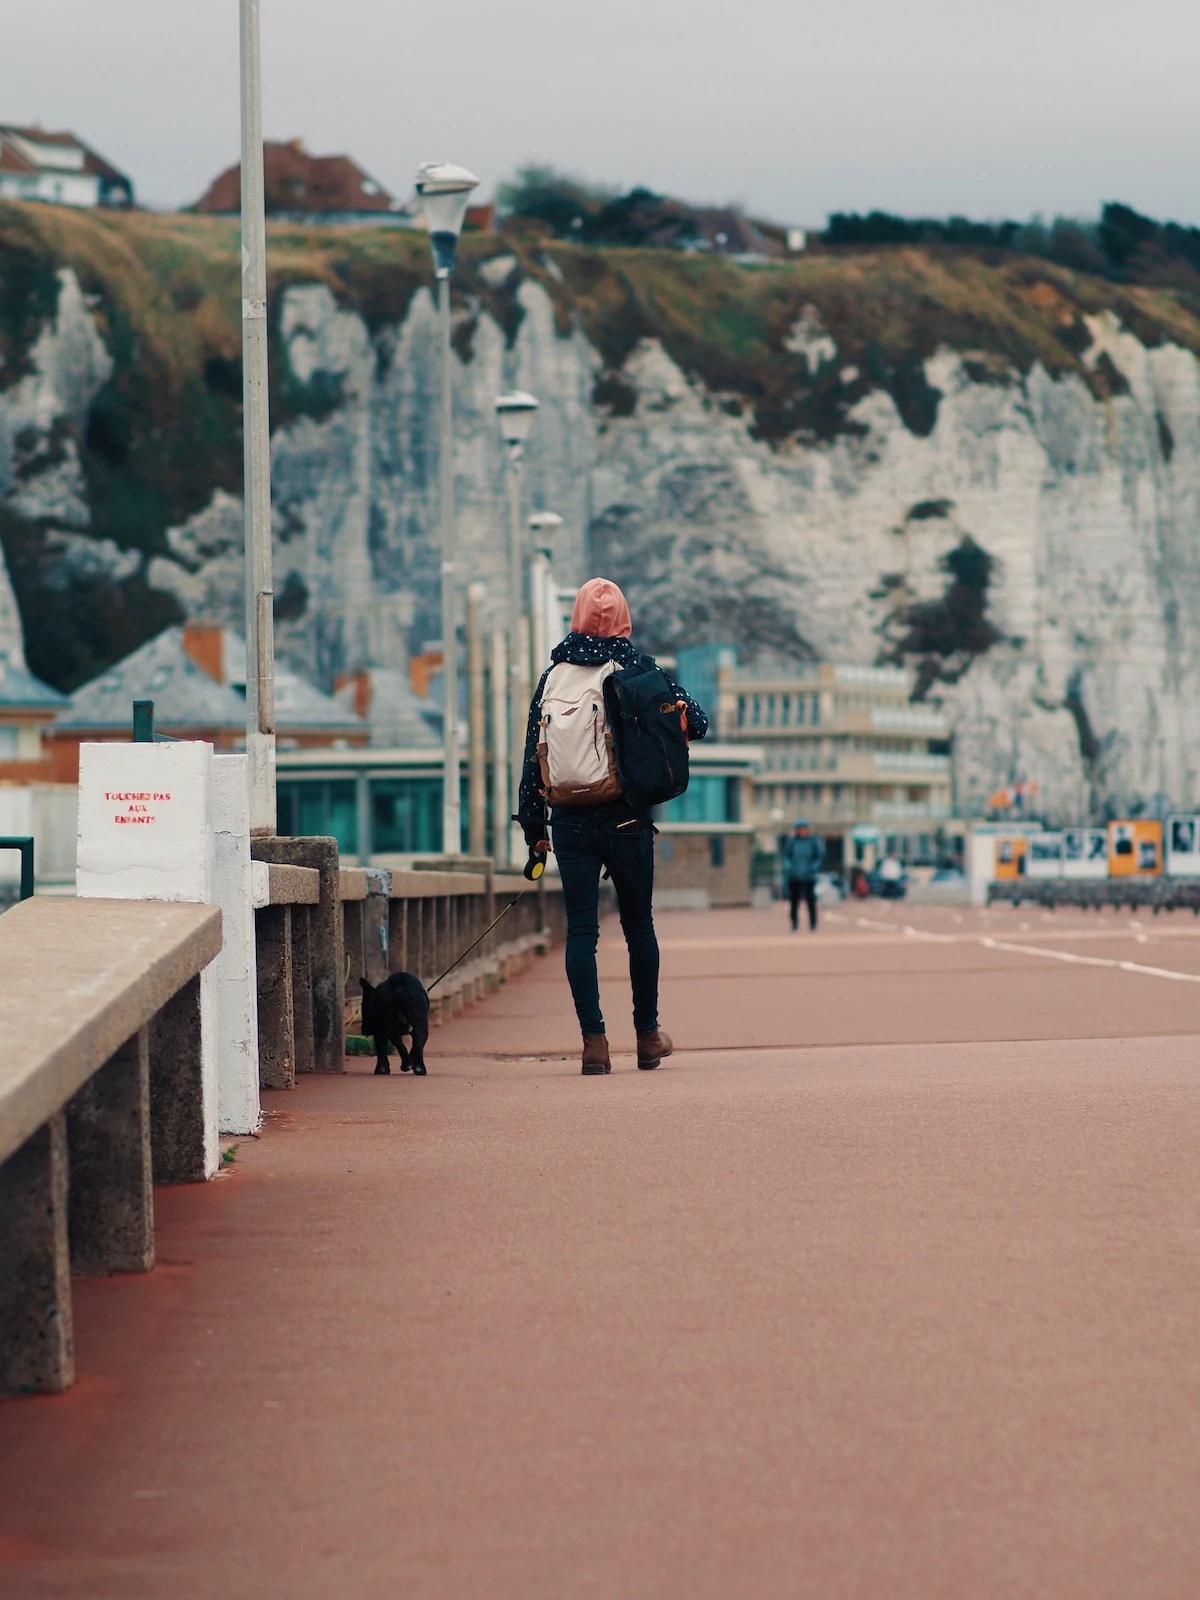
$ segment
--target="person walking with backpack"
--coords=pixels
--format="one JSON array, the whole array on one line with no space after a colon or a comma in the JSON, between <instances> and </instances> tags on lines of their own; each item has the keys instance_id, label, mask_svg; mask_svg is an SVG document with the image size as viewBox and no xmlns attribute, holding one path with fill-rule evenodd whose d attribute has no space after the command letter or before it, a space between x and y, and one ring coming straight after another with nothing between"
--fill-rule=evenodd
<instances>
[{"instance_id":1,"label":"person walking with backpack","mask_svg":"<svg viewBox=\"0 0 1200 1600\"><path fill-rule=\"evenodd\" d=\"M806 904L810 931L815 931L817 926L816 878L824 859L824 841L818 836L812 834L808 821L802 817L795 822L792 833L784 842L782 849L782 875L787 887L790 909L790 923L793 931L797 931L800 900Z\"/></svg>"},{"instance_id":2,"label":"person walking with backpack","mask_svg":"<svg viewBox=\"0 0 1200 1600\"><path fill-rule=\"evenodd\" d=\"M652 918L654 856L651 806L684 791L687 780L686 744L707 735L708 715L653 659L633 648L629 607L617 584L598 577L584 584L575 599L570 632L551 653L551 664L540 679L530 707L517 817L531 852L544 855L552 846L559 865L567 923L566 971L582 1033L582 1074L599 1076L612 1070L600 1000L596 959L600 873L604 868L613 883L628 951L639 1069L653 1070L674 1048L658 1019L659 951Z\"/></svg>"}]
</instances>

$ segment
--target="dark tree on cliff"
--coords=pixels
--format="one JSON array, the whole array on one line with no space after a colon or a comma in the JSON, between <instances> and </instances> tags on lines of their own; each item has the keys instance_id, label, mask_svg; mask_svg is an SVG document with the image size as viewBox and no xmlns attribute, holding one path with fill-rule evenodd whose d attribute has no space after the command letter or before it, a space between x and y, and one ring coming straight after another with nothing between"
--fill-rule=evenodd
<instances>
[{"instance_id":1,"label":"dark tree on cliff","mask_svg":"<svg viewBox=\"0 0 1200 1600\"><path fill-rule=\"evenodd\" d=\"M1159 222L1115 200L1104 205L1098 222L1058 217L1049 226L1037 218L1023 224L1012 221L979 222L964 217L910 218L884 212L830 214L822 239L824 245L844 249L866 249L885 245L946 246L1015 252L1046 258L1070 269L1099 275L1119 282L1168 283L1195 290L1194 274L1200 272L1200 229L1169 221Z\"/></svg>"},{"instance_id":2,"label":"dark tree on cliff","mask_svg":"<svg viewBox=\"0 0 1200 1600\"><path fill-rule=\"evenodd\" d=\"M938 599L917 602L903 609L897 619L905 630L887 657L895 663L915 659L917 675L914 698L923 699L934 682L956 682L975 658L989 650L1002 637L986 616L988 592L995 564L994 558L968 535L942 558L940 564L950 581Z\"/></svg>"},{"instance_id":3,"label":"dark tree on cliff","mask_svg":"<svg viewBox=\"0 0 1200 1600\"><path fill-rule=\"evenodd\" d=\"M497 203L502 214L541 221L557 236L567 238L579 235L587 225L614 197L614 190L569 176L548 165L531 164L520 169L511 180L499 184L496 193Z\"/></svg>"}]
</instances>

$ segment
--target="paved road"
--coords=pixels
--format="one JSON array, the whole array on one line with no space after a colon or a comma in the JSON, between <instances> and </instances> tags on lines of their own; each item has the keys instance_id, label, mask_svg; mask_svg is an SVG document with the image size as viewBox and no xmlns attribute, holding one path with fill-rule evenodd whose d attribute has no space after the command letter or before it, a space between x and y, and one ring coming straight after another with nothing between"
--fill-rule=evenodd
<instances>
[{"instance_id":1,"label":"paved road","mask_svg":"<svg viewBox=\"0 0 1200 1600\"><path fill-rule=\"evenodd\" d=\"M232 1173L209 1186L159 1192L161 1265L153 1275L78 1285L79 1387L67 1396L0 1407L0 1595L85 1600L539 1597L809 1597L832 1600L1190 1597L1200 1591L1200 1222L1195 1165L1200 1131L1200 924L1190 919L905 908L841 908L816 938L788 934L775 913L664 917L665 1017L683 1048L658 1074L634 1071L620 948L607 937L603 962L618 1063L610 1079L579 1078L557 954L434 1038L431 1077L317 1079L272 1100L264 1137L240 1145Z\"/></svg>"}]
</instances>

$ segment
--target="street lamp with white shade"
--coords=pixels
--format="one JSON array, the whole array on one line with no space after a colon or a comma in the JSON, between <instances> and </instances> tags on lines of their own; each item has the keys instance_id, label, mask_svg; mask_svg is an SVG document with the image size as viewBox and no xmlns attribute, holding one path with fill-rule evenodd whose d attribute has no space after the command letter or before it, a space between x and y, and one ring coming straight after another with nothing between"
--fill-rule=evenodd
<instances>
[{"instance_id":1,"label":"street lamp with white shade","mask_svg":"<svg viewBox=\"0 0 1200 1600\"><path fill-rule=\"evenodd\" d=\"M528 520L528 527L534 536L535 548L544 551L548 558L552 556L554 535L564 524L564 519L556 513L549 511L543 511L532 514Z\"/></svg>"},{"instance_id":2,"label":"street lamp with white shade","mask_svg":"<svg viewBox=\"0 0 1200 1600\"><path fill-rule=\"evenodd\" d=\"M416 179L416 187L432 248L436 274L439 280L449 278L455 264L458 240L465 220L471 194L480 182L468 169L448 163L426 162L419 168Z\"/></svg>"},{"instance_id":3,"label":"street lamp with white shade","mask_svg":"<svg viewBox=\"0 0 1200 1600\"><path fill-rule=\"evenodd\" d=\"M509 548L509 725L510 740L509 783L513 816L518 808L529 694L528 639L523 630L524 592L524 556L521 511L521 464L525 446L539 402L533 395L523 391L509 391L497 397L495 408L507 459L510 508ZM520 832L515 826L510 832L509 864L518 865L524 848Z\"/></svg>"},{"instance_id":4,"label":"street lamp with white shade","mask_svg":"<svg viewBox=\"0 0 1200 1600\"><path fill-rule=\"evenodd\" d=\"M495 407L503 441L511 458L519 460L528 437L534 416L539 407L539 401L529 393L517 390L507 392L496 398Z\"/></svg>"},{"instance_id":5,"label":"street lamp with white shade","mask_svg":"<svg viewBox=\"0 0 1200 1600\"><path fill-rule=\"evenodd\" d=\"M443 851L447 854L461 854L459 747L456 552L454 489L450 278L470 196L479 182L467 169L447 163L428 162L418 170L416 186L430 239L437 282L442 351L441 372L440 496L443 684Z\"/></svg>"}]
</instances>

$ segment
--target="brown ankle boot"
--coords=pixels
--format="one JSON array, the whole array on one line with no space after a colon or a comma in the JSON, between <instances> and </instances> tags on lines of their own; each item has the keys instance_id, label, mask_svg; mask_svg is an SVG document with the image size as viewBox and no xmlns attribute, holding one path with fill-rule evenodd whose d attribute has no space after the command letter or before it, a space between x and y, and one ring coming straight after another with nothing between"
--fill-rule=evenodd
<instances>
[{"instance_id":1,"label":"brown ankle boot","mask_svg":"<svg viewBox=\"0 0 1200 1600\"><path fill-rule=\"evenodd\" d=\"M651 1070L657 1067L662 1059L672 1054L674 1046L669 1035L660 1028L648 1033L637 1035L637 1065L640 1070Z\"/></svg>"},{"instance_id":2,"label":"brown ankle boot","mask_svg":"<svg viewBox=\"0 0 1200 1600\"><path fill-rule=\"evenodd\" d=\"M582 1035L582 1075L601 1075L611 1072L611 1065L608 1042L604 1034L598 1035Z\"/></svg>"}]
</instances>

